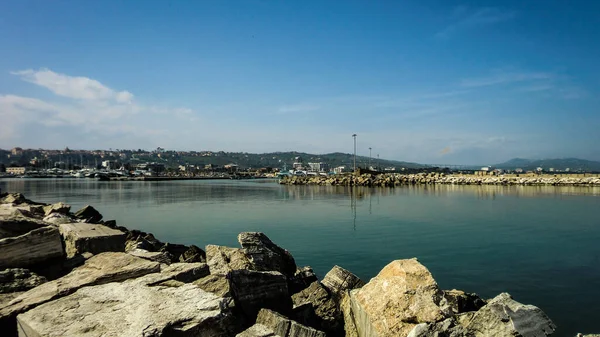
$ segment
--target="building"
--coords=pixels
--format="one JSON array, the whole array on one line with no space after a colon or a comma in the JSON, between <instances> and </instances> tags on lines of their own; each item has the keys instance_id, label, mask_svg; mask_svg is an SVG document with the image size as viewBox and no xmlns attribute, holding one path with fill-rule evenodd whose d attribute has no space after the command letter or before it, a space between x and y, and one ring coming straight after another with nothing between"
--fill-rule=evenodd
<instances>
[{"instance_id":1,"label":"building","mask_svg":"<svg viewBox=\"0 0 600 337\"><path fill-rule=\"evenodd\" d=\"M139 170L146 171L150 172L154 174L158 174L164 172L165 170L165 165L161 163L157 163L154 162L150 163L144 163L138 164L136 168Z\"/></svg>"},{"instance_id":2,"label":"building","mask_svg":"<svg viewBox=\"0 0 600 337\"><path fill-rule=\"evenodd\" d=\"M322 162L313 163L315 162L311 163L308 163L309 166L311 171L320 172L328 172L329 170L329 164Z\"/></svg>"},{"instance_id":3,"label":"building","mask_svg":"<svg viewBox=\"0 0 600 337\"><path fill-rule=\"evenodd\" d=\"M24 167L7 167L6 169L6 173L13 175L21 175L26 173L27 169Z\"/></svg>"},{"instance_id":4,"label":"building","mask_svg":"<svg viewBox=\"0 0 600 337\"><path fill-rule=\"evenodd\" d=\"M116 162L111 160L104 160L106 161L102 161L101 164L103 168L111 170L112 169L116 169Z\"/></svg>"},{"instance_id":5,"label":"building","mask_svg":"<svg viewBox=\"0 0 600 337\"><path fill-rule=\"evenodd\" d=\"M226 170L231 172L235 172L237 171L239 166L236 164L231 163L231 164L224 165L224 169L226 169Z\"/></svg>"},{"instance_id":6,"label":"building","mask_svg":"<svg viewBox=\"0 0 600 337\"><path fill-rule=\"evenodd\" d=\"M16 148L11 149L11 154L14 155L22 155L23 153L23 149L19 147L14 147Z\"/></svg>"},{"instance_id":7,"label":"building","mask_svg":"<svg viewBox=\"0 0 600 337\"><path fill-rule=\"evenodd\" d=\"M346 167L344 166L339 166L333 169L333 170L335 174L339 174L343 173L346 169Z\"/></svg>"}]
</instances>

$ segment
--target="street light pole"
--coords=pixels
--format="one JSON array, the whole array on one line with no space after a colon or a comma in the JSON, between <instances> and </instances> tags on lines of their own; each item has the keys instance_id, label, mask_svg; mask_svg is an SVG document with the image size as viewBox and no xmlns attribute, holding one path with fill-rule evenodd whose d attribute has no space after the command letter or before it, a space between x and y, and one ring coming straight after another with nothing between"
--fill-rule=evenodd
<instances>
[{"instance_id":1,"label":"street light pole","mask_svg":"<svg viewBox=\"0 0 600 337\"><path fill-rule=\"evenodd\" d=\"M378 171L380 171L380 163L379 154L377 154L378 161L377 166Z\"/></svg>"},{"instance_id":2,"label":"street light pole","mask_svg":"<svg viewBox=\"0 0 600 337\"><path fill-rule=\"evenodd\" d=\"M371 152L372 148L370 146L369 148L369 166L368 168L370 171L371 167Z\"/></svg>"},{"instance_id":3,"label":"street light pole","mask_svg":"<svg viewBox=\"0 0 600 337\"><path fill-rule=\"evenodd\" d=\"M357 134L353 134L352 136L354 139L354 166L353 168L355 173L356 169L356 140Z\"/></svg>"}]
</instances>

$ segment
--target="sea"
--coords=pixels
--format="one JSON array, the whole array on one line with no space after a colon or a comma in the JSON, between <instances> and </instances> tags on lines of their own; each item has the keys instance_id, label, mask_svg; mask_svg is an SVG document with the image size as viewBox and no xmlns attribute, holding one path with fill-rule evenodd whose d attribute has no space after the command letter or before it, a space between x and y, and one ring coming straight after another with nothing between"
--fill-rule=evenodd
<instances>
[{"instance_id":1,"label":"sea","mask_svg":"<svg viewBox=\"0 0 600 337\"><path fill-rule=\"evenodd\" d=\"M272 180L199 180L146 182L142 181L98 181L91 179L0 179L1 191L20 192L33 201L52 203L62 201L71 205L73 211L89 204L99 210L106 220L114 219L120 225L153 233L160 241L204 246L210 244L238 247L237 234L244 231L263 231L277 244L291 252L299 266L311 266L321 279L335 264L345 268L367 281L393 260L415 257L429 269L442 289L458 289L479 294L482 298L490 298L507 291L519 302L540 307L559 326L554 336L573 336L577 333L600 333L600 187L465 186L427 185L386 188L316 186L283 186Z\"/></svg>"}]
</instances>

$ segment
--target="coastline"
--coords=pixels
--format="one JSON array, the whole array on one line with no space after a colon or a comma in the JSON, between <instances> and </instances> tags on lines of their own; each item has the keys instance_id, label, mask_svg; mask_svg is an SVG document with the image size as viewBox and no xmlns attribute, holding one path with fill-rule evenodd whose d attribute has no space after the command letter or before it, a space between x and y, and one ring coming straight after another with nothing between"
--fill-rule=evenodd
<instances>
[{"instance_id":1,"label":"coastline","mask_svg":"<svg viewBox=\"0 0 600 337\"><path fill-rule=\"evenodd\" d=\"M464 291L440 289L429 271L415 259L392 261L367 283L342 267L336 266L320 281L310 267L297 266L291 253L275 244L263 233L239 233L240 248L209 245L204 248L159 242L152 234L117 226L116 220L105 221L90 205L74 213L66 203L42 204L31 201L19 194L2 194L0 198L0 247L22 242L20 254L12 254L19 262L4 263L0 268L9 268L17 281L18 293L0 311L0 326L5 327L19 323L19 336L44 335L50 331L65 335L99 336L147 336L142 327L151 327L157 331L150 336L166 336L174 332L183 337L203 335L252 337L265 336L299 337L306 336L429 336L435 334L469 336L481 336L475 332L483 329L485 335L504 336L520 333L521 324L535 326L537 336L549 335L555 328L550 319L537 307L523 305L504 293L488 300ZM507 318L496 316L495 309L520 312ZM393 315L380 310L383 303L393 306ZM100 322L107 319L118 329L111 329ZM143 316L135 315L136 308L147 310ZM43 241L34 241L42 231ZM45 249L36 249L43 242ZM97 313L82 316L86 311ZM158 301L164 305L152 307Z\"/></svg>"}]
</instances>

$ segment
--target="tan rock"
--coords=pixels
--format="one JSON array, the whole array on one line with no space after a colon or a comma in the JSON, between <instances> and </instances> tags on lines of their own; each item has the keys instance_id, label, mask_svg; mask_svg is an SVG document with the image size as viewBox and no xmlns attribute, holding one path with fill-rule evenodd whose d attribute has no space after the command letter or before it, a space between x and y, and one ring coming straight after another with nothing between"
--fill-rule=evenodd
<instances>
[{"instance_id":1,"label":"tan rock","mask_svg":"<svg viewBox=\"0 0 600 337\"><path fill-rule=\"evenodd\" d=\"M206 259L210 269L211 274L218 274L225 275L233 270L238 270L242 269L253 270L254 268L251 262L241 249L214 245L206 245Z\"/></svg>"},{"instance_id":2,"label":"tan rock","mask_svg":"<svg viewBox=\"0 0 600 337\"><path fill-rule=\"evenodd\" d=\"M63 248L58 229L50 226L38 228L19 236L0 239L0 269L12 267L21 267L45 261L54 258L63 256Z\"/></svg>"},{"instance_id":3,"label":"tan rock","mask_svg":"<svg viewBox=\"0 0 600 337\"><path fill-rule=\"evenodd\" d=\"M353 289L362 287L365 283L359 278L355 275L347 270L341 267L336 265L327 273L322 281L322 284L329 289L331 293L338 297L347 290L351 290Z\"/></svg>"},{"instance_id":4,"label":"tan rock","mask_svg":"<svg viewBox=\"0 0 600 337\"><path fill-rule=\"evenodd\" d=\"M418 323L430 323L442 320L446 317L439 305L442 298L442 293L429 271L415 259L396 260L384 267L379 274L363 287L350 292L350 313L344 313L346 317L352 318L357 329L358 336L376 336L380 337L395 336L406 336Z\"/></svg>"},{"instance_id":5,"label":"tan rock","mask_svg":"<svg viewBox=\"0 0 600 337\"><path fill-rule=\"evenodd\" d=\"M46 216L47 216L53 213L66 214L68 214L70 210L71 206L66 204L62 202L59 202L54 204L46 206L43 207Z\"/></svg>"},{"instance_id":6,"label":"tan rock","mask_svg":"<svg viewBox=\"0 0 600 337\"><path fill-rule=\"evenodd\" d=\"M120 231L102 225L83 223L66 223L59 225L59 229L64 241L67 257L71 257L86 252L97 254L105 252L124 252L125 248L125 244L126 234Z\"/></svg>"},{"instance_id":7,"label":"tan rock","mask_svg":"<svg viewBox=\"0 0 600 337\"><path fill-rule=\"evenodd\" d=\"M222 297L230 297L231 295L230 287L229 282L225 276L216 274L212 274L194 281L193 284L204 290L210 292Z\"/></svg>"}]
</instances>

